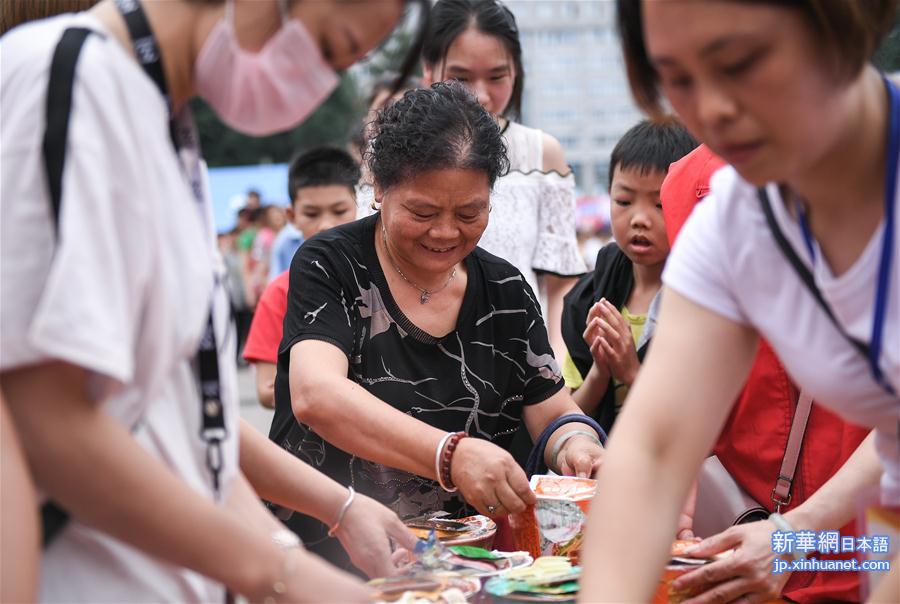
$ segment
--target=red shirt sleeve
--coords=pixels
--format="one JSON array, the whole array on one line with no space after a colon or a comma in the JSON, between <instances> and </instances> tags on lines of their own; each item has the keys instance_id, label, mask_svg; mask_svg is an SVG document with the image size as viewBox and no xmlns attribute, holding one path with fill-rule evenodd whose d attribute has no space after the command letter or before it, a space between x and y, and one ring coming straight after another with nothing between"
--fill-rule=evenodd
<instances>
[{"instance_id":1,"label":"red shirt sleeve","mask_svg":"<svg viewBox=\"0 0 900 604\"><path fill-rule=\"evenodd\" d=\"M257 305L243 352L243 358L249 362L262 362L277 363L278 350L282 337L284 317L286 313L287 301L287 295L289 284L289 271L285 271L273 280L265 289Z\"/></svg>"}]
</instances>

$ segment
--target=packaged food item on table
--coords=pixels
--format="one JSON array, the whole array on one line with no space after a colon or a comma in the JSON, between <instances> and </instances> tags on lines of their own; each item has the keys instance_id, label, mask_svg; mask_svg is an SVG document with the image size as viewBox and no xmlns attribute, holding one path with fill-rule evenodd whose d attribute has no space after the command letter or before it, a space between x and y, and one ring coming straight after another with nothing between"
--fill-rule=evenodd
<instances>
[{"instance_id":1,"label":"packaged food item on table","mask_svg":"<svg viewBox=\"0 0 900 604\"><path fill-rule=\"evenodd\" d=\"M420 540L412 552L415 560L407 570L407 573L430 573L444 571L450 571L462 576L484 578L498 575L510 570L530 565L534 559L526 552L498 552L472 546L445 546L436 536L436 531L433 531L427 540Z\"/></svg>"},{"instance_id":2,"label":"packaged food item on table","mask_svg":"<svg viewBox=\"0 0 900 604\"><path fill-rule=\"evenodd\" d=\"M541 602L565 602L575 600L579 589L578 584L581 573L580 567L574 566L566 556L546 556L537 559L529 566L509 571L500 576L489 579L485 584L484 590L490 595L507 600Z\"/></svg>"},{"instance_id":3,"label":"packaged food item on table","mask_svg":"<svg viewBox=\"0 0 900 604\"><path fill-rule=\"evenodd\" d=\"M531 477L531 487L537 498L537 503L520 514L511 514L509 518L516 549L526 551L536 558L540 556L568 556L574 564L578 563L590 501L596 491L596 481L588 478L548 475L536 475Z\"/></svg>"},{"instance_id":4,"label":"packaged food item on table","mask_svg":"<svg viewBox=\"0 0 900 604\"><path fill-rule=\"evenodd\" d=\"M427 539L433 530L440 541L445 545L469 545L491 550L497 529L496 523L488 517L480 515L470 516L458 519L447 519L444 512L438 512L403 521L419 539Z\"/></svg>"},{"instance_id":5,"label":"packaged food item on table","mask_svg":"<svg viewBox=\"0 0 900 604\"><path fill-rule=\"evenodd\" d=\"M373 601L379 603L420 604L463 604L480 590L481 585L479 579L460 576L454 573L436 573L428 574L405 575L371 580L368 584L374 589Z\"/></svg>"},{"instance_id":6,"label":"packaged food item on table","mask_svg":"<svg viewBox=\"0 0 900 604\"><path fill-rule=\"evenodd\" d=\"M672 545L670 562L665 568L652 600L652 604L677 604L701 593L703 589L686 589L676 590L671 586L672 582L680 576L699 567L730 555L734 550L728 550L709 558L698 558L686 556L684 552L688 547L695 545L698 541L684 540L676 540Z\"/></svg>"}]
</instances>

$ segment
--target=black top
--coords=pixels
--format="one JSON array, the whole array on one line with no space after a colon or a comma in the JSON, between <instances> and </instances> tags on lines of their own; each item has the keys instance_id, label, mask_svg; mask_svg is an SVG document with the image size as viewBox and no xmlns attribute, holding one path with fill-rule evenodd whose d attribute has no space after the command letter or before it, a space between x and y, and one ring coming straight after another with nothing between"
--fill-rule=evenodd
<instances>
[{"instance_id":1,"label":"black top","mask_svg":"<svg viewBox=\"0 0 900 604\"><path fill-rule=\"evenodd\" d=\"M588 311L602 296L619 310L625 305L634 287L634 278L632 262L618 246L615 242L610 242L598 252L594 270L580 278L570 291L565 295L562 316L562 335L570 356L582 377L586 377L593 363L593 356L583 338ZM615 403L615 390L611 377L605 394L592 414L604 430L609 434L618 412L618 408ZM643 345L637 352L638 360L643 361L649 342Z\"/></svg>"},{"instance_id":2,"label":"black top","mask_svg":"<svg viewBox=\"0 0 900 604\"><path fill-rule=\"evenodd\" d=\"M468 432L469 436L489 440L506 449L520 422L523 406L542 402L564 387L536 299L520 272L507 262L477 247L465 260L468 280L455 331L436 339L413 324L396 305L377 258L374 241L377 214L321 233L304 243L292 261L284 334L279 350L275 388L276 410L269 438L333 478L392 507L401 517L441 509L460 515L472 513L457 496L447 494L433 481L351 456L328 443L294 418L291 408L288 378L291 346L308 338L336 345L349 359L349 378L381 400L411 416L443 430ZM315 540L325 533L321 523L305 521L298 532L305 541Z\"/></svg>"}]
</instances>

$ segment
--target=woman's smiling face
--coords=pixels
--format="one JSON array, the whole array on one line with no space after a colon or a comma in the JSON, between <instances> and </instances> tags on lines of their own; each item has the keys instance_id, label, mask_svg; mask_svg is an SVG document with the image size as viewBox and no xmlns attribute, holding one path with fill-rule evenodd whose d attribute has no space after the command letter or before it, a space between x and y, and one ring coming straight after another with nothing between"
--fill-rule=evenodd
<instances>
[{"instance_id":1,"label":"woman's smiling face","mask_svg":"<svg viewBox=\"0 0 900 604\"><path fill-rule=\"evenodd\" d=\"M484 171L459 168L426 170L384 191L376 187L376 198L382 203L381 218L391 256L421 287L437 286L457 264L464 260L477 244L488 223L490 190L488 176Z\"/></svg>"}]
</instances>

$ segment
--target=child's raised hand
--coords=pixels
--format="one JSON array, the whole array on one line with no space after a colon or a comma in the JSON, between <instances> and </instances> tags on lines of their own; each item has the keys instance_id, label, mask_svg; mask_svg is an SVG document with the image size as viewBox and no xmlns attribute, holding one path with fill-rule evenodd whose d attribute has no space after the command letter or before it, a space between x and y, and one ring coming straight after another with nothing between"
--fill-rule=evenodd
<instances>
[{"instance_id":1,"label":"child's raised hand","mask_svg":"<svg viewBox=\"0 0 900 604\"><path fill-rule=\"evenodd\" d=\"M586 321L586 328L583 334L584 341L588 345L593 358L594 364L606 374L610 374L610 371L605 353L601 345L600 340L602 333L600 326L602 307L602 300L595 303L590 309Z\"/></svg>"},{"instance_id":2,"label":"child's raised hand","mask_svg":"<svg viewBox=\"0 0 900 604\"><path fill-rule=\"evenodd\" d=\"M595 337L613 377L626 385L631 386L640 368L640 364L631 331L630 326L615 307L605 299L601 299L594 307L599 307L596 317L592 318L585 333L591 332ZM590 317L594 310L592 307Z\"/></svg>"}]
</instances>

